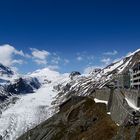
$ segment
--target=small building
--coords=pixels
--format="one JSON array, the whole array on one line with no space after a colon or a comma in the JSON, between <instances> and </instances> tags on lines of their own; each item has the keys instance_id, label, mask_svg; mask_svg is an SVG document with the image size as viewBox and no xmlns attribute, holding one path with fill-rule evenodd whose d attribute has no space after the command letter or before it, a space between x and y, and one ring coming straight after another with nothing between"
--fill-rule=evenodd
<instances>
[{"instance_id":1,"label":"small building","mask_svg":"<svg viewBox=\"0 0 140 140\"><path fill-rule=\"evenodd\" d=\"M131 85L131 88L135 89L140 90L140 62L136 64L135 64L131 70L130 68L130 75L131 77L130 81Z\"/></svg>"},{"instance_id":2,"label":"small building","mask_svg":"<svg viewBox=\"0 0 140 140\"><path fill-rule=\"evenodd\" d=\"M127 89L131 88L130 87L130 75L129 70L128 72L120 74L119 73L116 81L117 87Z\"/></svg>"},{"instance_id":3,"label":"small building","mask_svg":"<svg viewBox=\"0 0 140 140\"><path fill-rule=\"evenodd\" d=\"M126 95L127 97L135 106L140 107L140 62L136 63L131 69L129 69L130 78L129 82L130 80L130 90L126 90Z\"/></svg>"}]
</instances>

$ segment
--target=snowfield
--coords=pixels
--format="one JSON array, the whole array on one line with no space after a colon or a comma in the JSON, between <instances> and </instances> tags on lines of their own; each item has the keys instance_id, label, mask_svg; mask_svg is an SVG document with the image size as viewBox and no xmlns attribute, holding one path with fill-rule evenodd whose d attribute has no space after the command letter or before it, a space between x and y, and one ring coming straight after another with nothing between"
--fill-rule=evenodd
<instances>
[{"instance_id":1,"label":"snowfield","mask_svg":"<svg viewBox=\"0 0 140 140\"><path fill-rule=\"evenodd\" d=\"M51 79L46 79L48 80L52 80L51 73L53 76L53 81L50 83L45 83L43 82L42 86L40 89L36 90L36 92L31 94L21 95L19 100L14 104L10 105L9 108L2 112L1 116L0 117L0 135L2 136L2 140L15 140L21 135L26 132L30 129L41 123L41 122L46 120L54 114L56 110L55 111L55 106L51 104L57 94L57 91L53 90L53 86L57 85L59 83L63 84L64 83L69 80L68 75L69 74L64 74L60 75L57 73L53 73L53 71L50 72L48 78L51 77ZM41 82L43 79L42 74L40 77L38 74L38 78L40 78ZM46 75L44 80L45 82L46 77Z\"/></svg>"},{"instance_id":2,"label":"snowfield","mask_svg":"<svg viewBox=\"0 0 140 140\"><path fill-rule=\"evenodd\" d=\"M30 129L53 115L54 109L51 104L53 97L55 97L57 93L52 90L52 85L48 84L49 85L45 85L33 94L29 94L21 97L21 99L17 101L15 105L13 105L8 109L3 112L0 118L0 133L3 137L4 140L14 140L17 138L29 129Z\"/></svg>"},{"instance_id":3,"label":"snowfield","mask_svg":"<svg viewBox=\"0 0 140 140\"><path fill-rule=\"evenodd\" d=\"M140 108L134 105L132 101L131 101L127 98L125 98L129 106L135 110L138 110L139 112Z\"/></svg>"}]
</instances>

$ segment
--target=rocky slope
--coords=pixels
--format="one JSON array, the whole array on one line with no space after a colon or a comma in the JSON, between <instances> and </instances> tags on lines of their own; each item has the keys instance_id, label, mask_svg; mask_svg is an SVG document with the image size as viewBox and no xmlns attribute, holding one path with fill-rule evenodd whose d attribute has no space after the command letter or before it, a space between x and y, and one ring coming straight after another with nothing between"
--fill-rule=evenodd
<instances>
[{"instance_id":1,"label":"rocky slope","mask_svg":"<svg viewBox=\"0 0 140 140\"><path fill-rule=\"evenodd\" d=\"M6 76L7 77L11 77L15 75L16 74L13 70L8 67L3 65L4 64L0 64L0 76L2 77Z\"/></svg>"},{"instance_id":2,"label":"rocky slope","mask_svg":"<svg viewBox=\"0 0 140 140\"><path fill-rule=\"evenodd\" d=\"M35 128L29 131L19 138L18 140L95 140L93 139L100 140L109 140L113 138L117 133L118 127L111 119L109 115L107 115L106 105L101 103L95 103L93 99L87 97L83 98L77 97L72 97L75 98L80 98L80 100L79 101L74 103L74 101L73 100L71 104L70 101L69 101L61 107L60 111L52 117Z\"/></svg>"},{"instance_id":3,"label":"rocky slope","mask_svg":"<svg viewBox=\"0 0 140 140\"><path fill-rule=\"evenodd\" d=\"M39 82L37 78L28 76L24 76L20 75L13 70L8 67L3 65L4 64L0 64L0 103L4 101L10 97L10 96L24 94L28 93L32 93L35 92L33 91L37 89L42 85Z\"/></svg>"},{"instance_id":4,"label":"rocky slope","mask_svg":"<svg viewBox=\"0 0 140 140\"><path fill-rule=\"evenodd\" d=\"M59 93L56 99L56 101L58 104L63 101L64 101L70 96L74 94L75 96L75 94L80 96L84 96L92 94L95 92L95 89L101 89L107 85L107 87L109 83L115 80L118 75L124 73L129 73L129 71L134 65L140 61L140 50L135 51L135 52L128 55L122 59L109 65L101 70L91 72L89 75L82 75L75 77L77 78L72 80L64 87L60 88L57 89L59 89ZM57 85L59 86L61 87L61 85Z\"/></svg>"},{"instance_id":5,"label":"rocky slope","mask_svg":"<svg viewBox=\"0 0 140 140\"><path fill-rule=\"evenodd\" d=\"M57 96L55 98L52 103L53 105L58 106L62 103L66 101L73 96L87 96L92 95L94 94L96 89L101 89L109 83L115 79L118 74L123 74L121 73L129 72L129 68L130 70L138 61L139 63L140 56L140 52L138 49L137 51L124 58L123 59L111 64L105 68L101 70L99 70L88 75L80 75L79 73L76 75L70 74L70 78L69 82L66 83L68 84L62 85L60 82L59 84L54 86L53 88L58 92ZM119 135L113 135L114 137L114 139L118 139L118 137L124 138L123 137L128 137L127 134L124 133L122 137L122 134L120 133L117 134ZM132 137L134 137L134 135L138 137L136 134L137 133L138 133L135 129L131 128L129 129L136 132ZM44 131L46 131L46 129L44 129L43 130L45 123L42 127L40 124L39 128ZM48 137L50 133L50 129L48 129L47 128ZM123 130L125 131L129 131L128 128L124 128ZM122 132L119 130L123 128L121 126L117 132ZM71 137L66 137L64 134L63 136L67 139ZM40 130L36 129L35 132ZM70 126L66 126L65 129L68 127ZM45 139L46 137L44 136L43 138ZM45 124L46 125L49 123L49 122ZM49 125L53 125L53 123ZM54 128L51 129L53 131ZM34 135L34 131L33 129L33 133ZM74 135L76 134L78 133L74 133ZM55 133L57 134L56 130ZM76 77L76 78L73 77L77 76ZM43 133L39 134L42 135L42 134ZM27 134L24 135L27 136ZM101 130L101 125L100 128ZM31 132L32 134L32 129ZM105 138L108 139L110 138ZM79 110L81 110L80 108ZM30 134L29 132L28 134ZM59 133L58 135L60 135ZM93 134L93 131L92 132ZM88 138L88 135L87 136ZM53 140L53 137L52 138Z\"/></svg>"},{"instance_id":6,"label":"rocky slope","mask_svg":"<svg viewBox=\"0 0 140 140\"><path fill-rule=\"evenodd\" d=\"M6 80L6 84L1 84L1 95L2 93L1 100L3 97L5 101L5 95L9 97L11 95L15 98L10 98L3 103L10 105L2 110L0 121L0 134L4 140L8 140L15 139L28 130L31 129L40 123L46 120L53 115L59 111L59 105L66 101L71 97L76 95L77 96L86 96L93 95L96 89L101 89L114 79L115 79L117 75L123 73L128 72L130 68L138 62L140 58L140 52L139 50L112 64L103 69L92 71L89 75L82 75L78 72L74 72L70 74L61 74L55 71L53 71L47 68L43 69L30 73L23 77L14 78L10 78L7 76L1 76L1 79ZM18 99L13 96L19 94ZM35 94L29 94L27 93L34 93Z\"/></svg>"},{"instance_id":7,"label":"rocky slope","mask_svg":"<svg viewBox=\"0 0 140 140\"><path fill-rule=\"evenodd\" d=\"M121 126L116 125L116 123L112 121L110 115L107 115L107 109L106 104L102 103L95 103L94 99L87 97L73 96L72 98L65 103L61 105L60 106L60 111L52 117L40 124L23 135L16 140L139 140L140 138L140 127L138 126L125 126L121 125Z\"/></svg>"}]
</instances>

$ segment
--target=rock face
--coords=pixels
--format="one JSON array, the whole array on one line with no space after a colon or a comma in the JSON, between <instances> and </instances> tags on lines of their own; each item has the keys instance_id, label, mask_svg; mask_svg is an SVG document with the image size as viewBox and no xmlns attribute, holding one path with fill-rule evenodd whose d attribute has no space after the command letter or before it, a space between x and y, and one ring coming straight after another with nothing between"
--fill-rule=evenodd
<instances>
[{"instance_id":1,"label":"rock face","mask_svg":"<svg viewBox=\"0 0 140 140\"><path fill-rule=\"evenodd\" d=\"M74 77L77 76L81 75L81 73L77 71L75 71L71 72L71 74L69 76L72 81Z\"/></svg>"},{"instance_id":2,"label":"rock face","mask_svg":"<svg viewBox=\"0 0 140 140\"><path fill-rule=\"evenodd\" d=\"M98 68L96 68L92 70L89 74L94 75L96 75L101 72L102 69Z\"/></svg>"},{"instance_id":3,"label":"rock face","mask_svg":"<svg viewBox=\"0 0 140 140\"><path fill-rule=\"evenodd\" d=\"M19 73L18 75L15 71L8 67L2 64L0 64L0 103L6 100L10 96L14 94L18 95L21 94L33 93L36 89L40 88L41 85L38 79L34 77L31 77L30 75L19 77Z\"/></svg>"},{"instance_id":4,"label":"rock face","mask_svg":"<svg viewBox=\"0 0 140 140\"><path fill-rule=\"evenodd\" d=\"M18 95L23 94L34 93L35 90L39 88L40 88L41 85L37 79L38 78L18 78L20 79L16 79L13 83L11 82L8 83L4 85L0 85L0 103L4 101L10 97L12 95Z\"/></svg>"},{"instance_id":5,"label":"rock face","mask_svg":"<svg viewBox=\"0 0 140 140\"><path fill-rule=\"evenodd\" d=\"M35 128L29 131L19 138L18 140L109 140L113 138L117 133L118 127L111 119L109 115L107 115L106 106L105 104L99 103L95 103L94 100L88 97L83 97L78 99L78 97L71 98L74 98L67 101L62 105L61 106L60 112L59 112L52 117Z\"/></svg>"},{"instance_id":6,"label":"rock face","mask_svg":"<svg viewBox=\"0 0 140 140\"><path fill-rule=\"evenodd\" d=\"M14 75L14 71L12 71L9 67L5 66L2 64L0 64L0 76L7 75L9 77Z\"/></svg>"},{"instance_id":7,"label":"rock face","mask_svg":"<svg viewBox=\"0 0 140 140\"><path fill-rule=\"evenodd\" d=\"M19 78L19 80L18 78L14 84L12 84L8 85L6 89L8 93L16 94L20 94L33 93L34 91L34 89L38 89L41 85L40 84L36 78L32 78L28 79Z\"/></svg>"}]
</instances>

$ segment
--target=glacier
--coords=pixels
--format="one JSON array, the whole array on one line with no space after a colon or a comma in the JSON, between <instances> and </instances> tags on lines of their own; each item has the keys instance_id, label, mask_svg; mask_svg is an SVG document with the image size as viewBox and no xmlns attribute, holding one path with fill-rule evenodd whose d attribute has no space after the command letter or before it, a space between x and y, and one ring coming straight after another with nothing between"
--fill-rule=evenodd
<instances>
[{"instance_id":1,"label":"glacier","mask_svg":"<svg viewBox=\"0 0 140 140\"><path fill-rule=\"evenodd\" d=\"M20 98L17 100L15 104L10 104L6 110L2 111L2 113L0 116L0 134L2 138L2 140L14 140L18 138L21 135L26 132L30 129L41 123L43 121L44 121L53 115L57 111L55 107L52 103L52 102L57 94L57 91L52 88L59 83L63 83L62 84L69 80L68 74L60 74L56 72L52 71L51 71L48 69L43 69L45 70L35 72L35 73L30 75L31 77L35 76L39 77L38 78L42 83L42 87L35 91L35 93L30 93L25 95L21 95L17 97ZM50 82L45 83L46 80L52 81ZM44 75L42 78L42 74ZM49 75L47 74L48 72L49 74Z\"/></svg>"}]
</instances>

